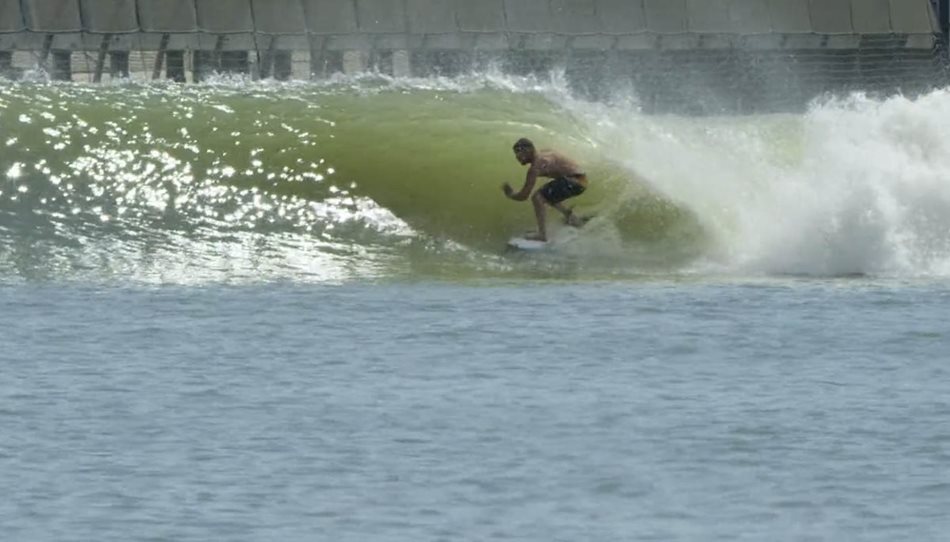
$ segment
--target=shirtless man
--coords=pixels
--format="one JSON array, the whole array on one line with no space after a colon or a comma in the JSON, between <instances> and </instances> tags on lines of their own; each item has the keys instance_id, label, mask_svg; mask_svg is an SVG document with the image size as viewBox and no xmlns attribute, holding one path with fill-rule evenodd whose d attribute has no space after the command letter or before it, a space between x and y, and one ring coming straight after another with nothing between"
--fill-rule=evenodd
<instances>
[{"instance_id":1,"label":"shirtless man","mask_svg":"<svg viewBox=\"0 0 950 542\"><path fill-rule=\"evenodd\" d=\"M588 183L586 176L574 161L554 151L538 151L530 140L521 137L513 146L515 157L523 165L530 165L523 187L517 192L506 182L501 186L506 196L515 201L525 201L531 193L539 176L554 179L542 187L531 196L538 227L538 233L526 236L526 238L547 241L545 203L563 213L568 224L578 227L584 224L582 220L572 214L572 210L561 204L564 200L582 194L586 188Z\"/></svg>"}]
</instances>

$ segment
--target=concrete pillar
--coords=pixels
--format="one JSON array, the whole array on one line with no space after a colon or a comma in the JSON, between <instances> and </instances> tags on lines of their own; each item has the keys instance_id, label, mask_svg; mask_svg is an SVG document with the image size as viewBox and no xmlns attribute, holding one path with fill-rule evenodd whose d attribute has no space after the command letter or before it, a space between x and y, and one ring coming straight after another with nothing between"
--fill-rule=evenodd
<instances>
[{"instance_id":1,"label":"concrete pillar","mask_svg":"<svg viewBox=\"0 0 950 542\"><path fill-rule=\"evenodd\" d=\"M309 64L310 62L310 76L318 78L324 77L334 73L343 72L342 51L332 51L315 46L311 46Z\"/></svg>"},{"instance_id":2,"label":"concrete pillar","mask_svg":"<svg viewBox=\"0 0 950 542\"><path fill-rule=\"evenodd\" d=\"M109 53L110 61L110 66L109 70L110 76L114 79L125 78L129 77L129 51L114 51Z\"/></svg>"},{"instance_id":3,"label":"concrete pillar","mask_svg":"<svg viewBox=\"0 0 950 542\"><path fill-rule=\"evenodd\" d=\"M450 50L415 51L412 57L412 65L413 73L417 75L428 76L434 75L438 76L453 77L470 71L473 67L477 67L477 60L472 51Z\"/></svg>"},{"instance_id":4,"label":"concrete pillar","mask_svg":"<svg viewBox=\"0 0 950 542\"><path fill-rule=\"evenodd\" d=\"M553 69L558 55L552 51L517 49L513 49L506 52L505 57L505 68L508 72L519 75L543 75L548 73Z\"/></svg>"},{"instance_id":5,"label":"concrete pillar","mask_svg":"<svg viewBox=\"0 0 950 542\"><path fill-rule=\"evenodd\" d=\"M347 50L343 52L342 69L345 74L352 74L364 72L366 70L369 58L368 52L360 50Z\"/></svg>"},{"instance_id":6,"label":"concrete pillar","mask_svg":"<svg viewBox=\"0 0 950 542\"><path fill-rule=\"evenodd\" d=\"M950 2L947 0L939 0L938 13L938 18L940 27L945 40L945 42L950 28Z\"/></svg>"},{"instance_id":7,"label":"concrete pillar","mask_svg":"<svg viewBox=\"0 0 950 542\"><path fill-rule=\"evenodd\" d=\"M11 51L0 51L0 77L12 77L13 70L12 67L13 56Z\"/></svg>"},{"instance_id":8,"label":"concrete pillar","mask_svg":"<svg viewBox=\"0 0 950 542\"><path fill-rule=\"evenodd\" d=\"M292 65L292 71L290 77L295 80L307 80L311 78L313 72L311 55L309 50L294 50L291 57Z\"/></svg>"},{"instance_id":9,"label":"concrete pillar","mask_svg":"<svg viewBox=\"0 0 950 542\"><path fill-rule=\"evenodd\" d=\"M178 50L170 50L165 53L166 75L167 79L180 83L186 82L185 58L184 51Z\"/></svg>"},{"instance_id":10,"label":"concrete pillar","mask_svg":"<svg viewBox=\"0 0 950 542\"><path fill-rule=\"evenodd\" d=\"M18 77L22 76L24 69L21 67L30 66L35 66L37 62L36 51L12 51L12 65L13 65L11 77Z\"/></svg>"},{"instance_id":11,"label":"concrete pillar","mask_svg":"<svg viewBox=\"0 0 950 542\"><path fill-rule=\"evenodd\" d=\"M194 52L194 77L195 81L202 81L206 79L215 72L248 74L250 71L249 55L247 51L224 51L198 50Z\"/></svg>"},{"instance_id":12,"label":"concrete pillar","mask_svg":"<svg viewBox=\"0 0 950 542\"><path fill-rule=\"evenodd\" d=\"M386 50L381 51L372 51L369 57L368 69L384 74L392 75L393 71L393 56L392 51Z\"/></svg>"},{"instance_id":13,"label":"concrete pillar","mask_svg":"<svg viewBox=\"0 0 950 542\"><path fill-rule=\"evenodd\" d=\"M71 59L72 53L67 50L56 50L52 52L52 63L49 75L53 80L64 81L72 81L72 68Z\"/></svg>"},{"instance_id":14,"label":"concrete pillar","mask_svg":"<svg viewBox=\"0 0 950 542\"><path fill-rule=\"evenodd\" d=\"M195 50L192 55L194 67L193 74L193 78L195 82L200 82L205 80L214 72L218 69L214 51L206 50Z\"/></svg>"},{"instance_id":15,"label":"concrete pillar","mask_svg":"<svg viewBox=\"0 0 950 542\"><path fill-rule=\"evenodd\" d=\"M293 60L292 52L283 50L273 51L272 65L274 78L280 81L285 81L290 79L292 75L293 65L292 58Z\"/></svg>"},{"instance_id":16,"label":"concrete pillar","mask_svg":"<svg viewBox=\"0 0 950 542\"><path fill-rule=\"evenodd\" d=\"M411 74L410 52L406 50L397 50L392 52L392 75L395 77L409 77Z\"/></svg>"},{"instance_id":17,"label":"concrete pillar","mask_svg":"<svg viewBox=\"0 0 950 542\"><path fill-rule=\"evenodd\" d=\"M224 72L231 73L248 74L250 70L249 55L247 51L222 51L220 54L220 69Z\"/></svg>"}]
</instances>

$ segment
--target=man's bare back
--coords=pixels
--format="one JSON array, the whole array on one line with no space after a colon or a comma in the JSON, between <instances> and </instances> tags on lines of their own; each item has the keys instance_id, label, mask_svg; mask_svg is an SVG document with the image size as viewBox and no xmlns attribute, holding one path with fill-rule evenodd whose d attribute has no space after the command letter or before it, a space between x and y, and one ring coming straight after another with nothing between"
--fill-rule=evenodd
<instances>
[{"instance_id":1,"label":"man's bare back","mask_svg":"<svg viewBox=\"0 0 950 542\"><path fill-rule=\"evenodd\" d=\"M574 161L561 154L554 151L546 150L542 150L537 152L535 160L532 164L531 168L535 170L538 176L549 178L566 177L578 177L584 175L583 171L579 167Z\"/></svg>"}]
</instances>

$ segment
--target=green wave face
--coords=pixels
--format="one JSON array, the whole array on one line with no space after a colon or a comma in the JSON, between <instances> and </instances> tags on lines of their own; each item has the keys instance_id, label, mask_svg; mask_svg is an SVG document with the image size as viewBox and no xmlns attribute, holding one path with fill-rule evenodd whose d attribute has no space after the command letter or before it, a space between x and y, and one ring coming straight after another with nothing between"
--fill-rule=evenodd
<instances>
[{"instance_id":1,"label":"green wave face","mask_svg":"<svg viewBox=\"0 0 950 542\"><path fill-rule=\"evenodd\" d=\"M692 212L657 194L592 141L586 121L543 90L515 90L482 84L467 88L423 81L410 84L368 80L327 85L100 86L0 84L0 274L24 278L105 276L161 281L383 277L477 278L485 276L604 277L678 267L701 254L709 239ZM539 257L506 252L506 238L535 227L531 205L505 199L499 187L503 181L520 187L526 170L515 161L510 145L521 136L571 155L586 167L593 185L575 202L581 212L598 216L580 232L558 226L556 248Z\"/></svg>"}]
</instances>

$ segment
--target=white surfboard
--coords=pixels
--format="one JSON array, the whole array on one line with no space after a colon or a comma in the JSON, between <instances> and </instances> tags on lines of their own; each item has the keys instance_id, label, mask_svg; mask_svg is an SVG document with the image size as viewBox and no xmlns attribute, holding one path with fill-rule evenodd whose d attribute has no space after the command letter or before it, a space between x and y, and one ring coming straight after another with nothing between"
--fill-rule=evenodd
<instances>
[{"instance_id":1,"label":"white surfboard","mask_svg":"<svg viewBox=\"0 0 950 542\"><path fill-rule=\"evenodd\" d=\"M545 249L548 245L548 243L543 241L530 239L526 239L522 237L512 237L508 242L508 247L515 249L527 251L536 251Z\"/></svg>"}]
</instances>

